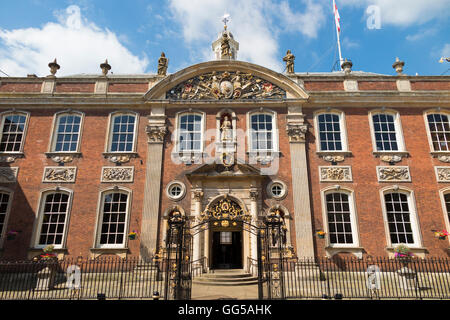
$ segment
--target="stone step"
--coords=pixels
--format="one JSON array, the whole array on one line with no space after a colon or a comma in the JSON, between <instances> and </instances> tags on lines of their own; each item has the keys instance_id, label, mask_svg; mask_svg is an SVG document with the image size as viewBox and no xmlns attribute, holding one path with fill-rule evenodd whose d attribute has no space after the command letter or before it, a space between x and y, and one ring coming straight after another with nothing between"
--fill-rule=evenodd
<instances>
[{"instance_id":1,"label":"stone step","mask_svg":"<svg viewBox=\"0 0 450 320\"><path fill-rule=\"evenodd\" d=\"M247 272L242 269L233 269L229 270L213 270L209 273L202 274L201 276L195 278L192 282L200 285L217 286L237 286L254 285L258 283L258 277L255 276Z\"/></svg>"},{"instance_id":2,"label":"stone step","mask_svg":"<svg viewBox=\"0 0 450 320\"><path fill-rule=\"evenodd\" d=\"M196 277L195 280L201 282L238 282L253 281L258 280L258 277L253 276L249 277L239 277L235 278L225 277L206 277L202 276L200 277Z\"/></svg>"},{"instance_id":3,"label":"stone step","mask_svg":"<svg viewBox=\"0 0 450 320\"><path fill-rule=\"evenodd\" d=\"M233 282L227 282L221 281L223 282L205 281L198 281L198 277L197 279L193 280L193 283L200 285L211 286L241 286L254 285L258 284L258 280L247 281Z\"/></svg>"},{"instance_id":4,"label":"stone step","mask_svg":"<svg viewBox=\"0 0 450 320\"><path fill-rule=\"evenodd\" d=\"M201 275L202 278L244 278L253 277L253 275L249 273L238 273L234 274L220 273L206 273Z\"/></svg>"}]
</instances>

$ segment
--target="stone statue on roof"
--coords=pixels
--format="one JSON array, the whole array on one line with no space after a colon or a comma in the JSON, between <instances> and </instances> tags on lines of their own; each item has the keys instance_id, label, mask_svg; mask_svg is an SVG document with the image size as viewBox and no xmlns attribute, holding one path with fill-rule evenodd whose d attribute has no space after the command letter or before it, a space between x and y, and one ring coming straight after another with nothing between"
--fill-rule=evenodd
<instances>
[{"instance_id":1,"label":"stone statue on roof","mask_svg":"<svg viewBox=\"0 0 450 320\"><path fill-rule=\"evenodd\" d=\"M158 61L158 75L160 75L165 76L167 72L168 64L168 60L165 56L165 53L163 52L162 51L161 56Z\"/></svg>"},{"instance_id":2,"label":"stone statue on roof","mask_svg":"<svg viewBox=\"0 0 450 320\"><path fill-rule=\"evenodd\" d=\"M287 73L294 73L294 64L295 56L290 52L292 51L288 50L286 55L283 59L286 63L286 69Z\"/></svg>"}]
</instances>

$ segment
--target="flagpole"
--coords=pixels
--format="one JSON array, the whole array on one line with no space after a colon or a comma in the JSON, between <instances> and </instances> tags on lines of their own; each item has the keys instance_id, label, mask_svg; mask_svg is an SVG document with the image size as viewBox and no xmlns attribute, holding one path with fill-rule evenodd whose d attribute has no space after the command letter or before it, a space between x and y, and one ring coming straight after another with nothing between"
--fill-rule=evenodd
<instances>
[{"instance_id":1,"label":"flagpole","mask_svg":"<svg viewBox=\"0 0 450 320\"><path fill-rule=\"evenodd\" d=\"M339 31L340 25L338 28L338 19L337 15L339 15L338 10L336 5L335 0L333 0L333 10L335 18L335 23L337 36L337 40L339 55L339 62L340 60L339 66L342 71L342 66L343 62L341 49L340 38L340 29Z\"/></svg>"},{"instance_id":2,"label":"flagpole","mask_svg":"<svg viewBox=\"0 0 450 320\"><path fill-rule=\"evenodd\" d=\"M339 59L340 63L339 66L342 71L342 66L343 62L341 49L340 40L340 36L337 28L336 27L337 35L337 40L339 55Z\"/></svg>"}]
</instances>

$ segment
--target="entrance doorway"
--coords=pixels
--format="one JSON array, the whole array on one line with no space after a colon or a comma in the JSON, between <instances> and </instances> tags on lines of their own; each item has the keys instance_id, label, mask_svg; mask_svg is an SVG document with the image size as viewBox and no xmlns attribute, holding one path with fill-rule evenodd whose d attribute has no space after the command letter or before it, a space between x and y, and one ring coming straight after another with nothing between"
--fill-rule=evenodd
<instances>
[{"instance_id":1,"label":"entrance doorway","mask_svg":"<svg viewBox=\"0 0 450 320\"><path fill-rule=\"evenodd\" d=\"M212 244L212 260L211 269L243 269L242 256L242 231L213 231Z\"/></svg>"}]
</instances>

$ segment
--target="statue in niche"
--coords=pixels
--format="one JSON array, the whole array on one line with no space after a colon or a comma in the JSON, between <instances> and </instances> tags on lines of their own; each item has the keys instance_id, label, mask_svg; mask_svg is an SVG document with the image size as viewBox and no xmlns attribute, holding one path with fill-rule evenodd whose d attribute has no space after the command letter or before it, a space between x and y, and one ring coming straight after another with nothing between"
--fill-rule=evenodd
<instances>
[{"instance_id":1,"label":"statue in niche","mask_svg":"<svg viewBox=\"0 0 450 320\"><path fill-rule=\"evenodd\" d=\"M221 142L232 142L233 138L232 121L231 123L230 119L228 115L225 115L221 127Z\"/></svg>"},{"instance_id":2,"label":"statue in niche","mask_svg":"<svg viewBox=\"0 0 450 320\"><path fill-rule=\"evenodd\" d=\"M168 60L165 56L165 53L163 52L162 51L161 56L158 61L158 75L162 75L165 76L167 72L168 64Z\"/></svg>"},{"instance_id":3,"label":"statue in niche","mask_svg":"<svg viewBox=\"0 0 450 320\"><path fill-rule=\"evenodd\" d=\"M228 35L227 33L224 33L222 38L221 45L221 58L224 59L229 59L231 56L229 40Z\"/></svg>"}]
</instances>

